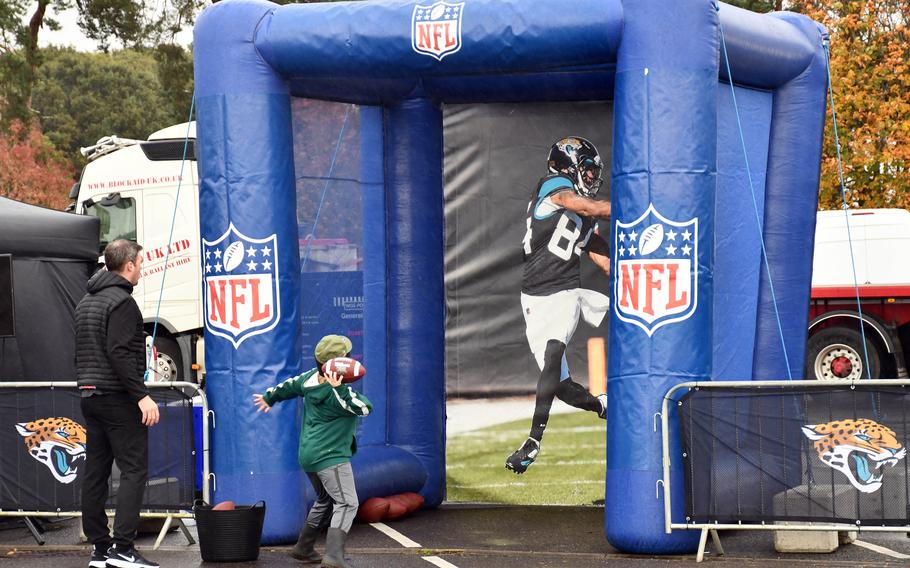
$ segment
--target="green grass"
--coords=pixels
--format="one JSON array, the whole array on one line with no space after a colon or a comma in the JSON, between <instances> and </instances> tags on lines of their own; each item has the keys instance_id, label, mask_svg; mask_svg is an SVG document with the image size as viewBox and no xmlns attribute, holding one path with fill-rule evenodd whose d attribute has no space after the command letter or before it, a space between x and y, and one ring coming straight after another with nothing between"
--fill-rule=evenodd
<instances>
[{"instance_id":1,"label":"green grass","mask_svg":"<svg viewBox=\"0 0 910 568\"><path fill-rule=\"evenodd\" d=\"M504 467L505 460L527 437L530 418L508 423L449 437L447 441L447 500L451 502L480 502L531 505L589 505L596 501L602 502L604 494L606 429L603 421L590 412L551 415L538 458L523 475L517 475Z\"/></svg>"}]
</instances>

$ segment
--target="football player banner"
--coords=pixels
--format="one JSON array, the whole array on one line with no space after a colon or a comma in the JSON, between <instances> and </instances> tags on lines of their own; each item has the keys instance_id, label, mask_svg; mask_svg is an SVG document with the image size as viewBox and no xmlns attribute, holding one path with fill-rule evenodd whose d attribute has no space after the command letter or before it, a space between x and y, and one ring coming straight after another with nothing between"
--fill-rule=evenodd
<instances>
[{"instance_id":1,"label":"football player banner","mask_svg":"<svg viewBox=\"0 0 910 568\"><path fill-rule=\"evenodd\" d=\"M609 102L522 104L448 105L444 108L446 256L446 337L447 395L455 396L481 393L535 393L541 371L529 342L525 314L529 307L520 303L528 275L543 288L567 274L569 266L576 266L579 288L606 296L610 293L610 280L590 258L585 247L594 238L595 222L600 239L610 240L610 224L607 219L583 218L548 202L541 190L574 192L581 181L572 175L559 177L548 162L553 148L576 137L588 139L598 154L602 184L594 199L610 200L610 162L603 159L611 154L613 109ZM581 385L588 386L588 340L607 336L607 318L581 318L566 349L564 373ZM537 312L552 316L541 318L540 327L548 331L559 324L561 318L574 312L574 305L564 309L543 308ZM538 240L549 251L533 259L525 258Z\"/></svg>"},{"instance_id":2,"label":"football player banner","mask_svg":"<svg viewBox=\"0 0 910 568\"><path fill-rule=\"evenodd\" d=\"M858 387L851 389L842 387L737 389L707 388L690 391L682 398L679 415L683 440L682 459L686 476L686 507L686 516L691 523L752 523L776 521L805 521L884 525L906 525L910 503L907 444L910 433L909 393L899 387ZM757 491L759 499L751 498Z\"/></svg>"},{"instance_id":3,"label":"football player banner","mask_svg":"<svg viewBox=\"0 0 910 568\"><path fill-rule=\"evenodd\" d=\"M31 511L79 511L81 507L81 487L85 469L88 438L80 404L81 396L76 388L0 388L0 509ZM195 496L195 473L193 408L191 399L176 389L153 389L152 396L159 405L161 421L149 430L149 480L142 509L178 509L191 507ZM119 475L115 465L109 492L108 507L115 507Z\"/></svg>"}]
</instances>

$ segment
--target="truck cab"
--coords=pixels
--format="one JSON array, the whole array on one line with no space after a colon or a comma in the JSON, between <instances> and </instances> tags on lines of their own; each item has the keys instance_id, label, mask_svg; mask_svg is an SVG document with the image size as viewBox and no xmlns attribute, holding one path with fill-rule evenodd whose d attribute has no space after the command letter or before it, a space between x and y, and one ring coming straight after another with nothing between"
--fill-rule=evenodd
<instances>
[{"instance_id":1,"label":"truck cab","mask_svg":"<svg viewBox=\"0 0 910 568\"><path fill-rule=\"evenodd\" d=\"M118 238L134 240L143 246L144 261L142 276L133 292L143 315L149 335L157 318L158 323L155 345L154 380L201 380L203 375L201 277L199 257L200 243L198 179L195 157L195 123L183 123L155 132L144 141L105 137L95 145L81 150L90 159L72 193L74 212L97 217L101 223L101 247Z\"/></svg>"},{"instance_id":2,"label":"truck cab","mask_svg":"<svg viewBox=\"0 0 910 568\"><path fill-rule=\"evenodd\" d=\"M817 217L806 369L807 378L820 380L907 377L906 362L910 353L910 212L902 209L851 209L819 212Z\"/></svg>"}]
</instances>

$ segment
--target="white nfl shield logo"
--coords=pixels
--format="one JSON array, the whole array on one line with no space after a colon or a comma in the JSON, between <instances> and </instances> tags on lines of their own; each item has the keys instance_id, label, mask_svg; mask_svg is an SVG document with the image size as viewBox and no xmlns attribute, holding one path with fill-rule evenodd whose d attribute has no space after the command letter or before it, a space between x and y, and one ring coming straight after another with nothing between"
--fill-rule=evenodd
<instances>
[{"instance_id":1,"label":"white nfl shield logo","mask_svg":"<svg viewBox=\"0 0 910 568\"><path fill-rule=\"evenodd\" d=\"M642 329L649 337L662 326L688 319L696 310L698 295L698 217L682 222L669 220L656 211L652 203L644 213L633 221L627 223L617 219L613 242L615 246L613 305L617 317Z\"/></svg>"},{"instance_id":2,"label":"white nfl shield logo","mask_svg":"<svg viewBox=\"0 0 910 568\"><path fill-rule=\"evenodd\" d=\"M231 224L228 229L221 237L213 241L203 240L203 255L205 314L205 325L209 332L229 340L236 350L245 339L271 330L276 326L280 318L277 239L276 233L261 239L246 237Z\"/></svg>"},{"instance_id":3,"label":"white nfl shield logo","mask_svg":"<svg viewBox=\"0 0 910 568\"><path fill-rule=\"evenodd\" d=\"M415 5L412 15L412 47L415 52L431 56L440 61L446 56L454 53L460 50L462 43L461 39L462 17L464 2L458 3L452 3L441 1L429 6Z\"/></svg>"}]
</instances>

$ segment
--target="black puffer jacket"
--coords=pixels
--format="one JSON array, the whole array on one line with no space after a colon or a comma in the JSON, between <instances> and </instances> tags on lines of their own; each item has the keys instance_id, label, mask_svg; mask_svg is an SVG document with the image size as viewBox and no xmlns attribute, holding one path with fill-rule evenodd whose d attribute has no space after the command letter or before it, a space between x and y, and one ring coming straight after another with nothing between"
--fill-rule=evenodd
<instances>
[{"instance_id":1,"label":"black puffer jacket","mask_svg":"<svg viewBox=\"0 0 910 568\"><path fill-rule=\"evenodd\" d=\"M99 393L127 392L137 401L149 393L143 381L145 366L145 346L143 324L141 313L131 294L133 287L124 277L106 270L100 270L88 282L88 292L78 304L75 311L76 371L79 386L94 386Z\"/></svg>"}]
</instances>

